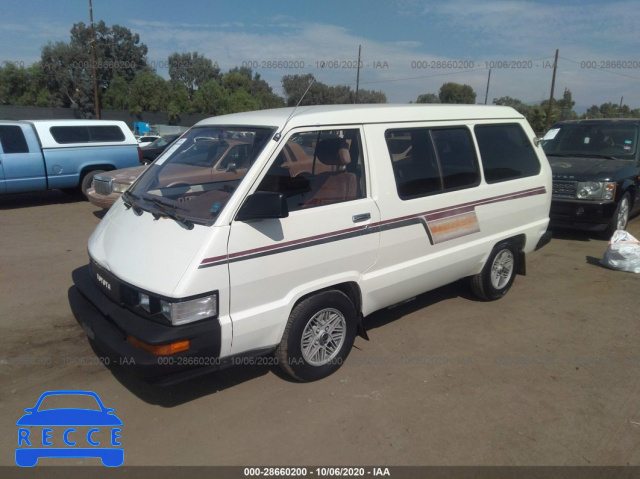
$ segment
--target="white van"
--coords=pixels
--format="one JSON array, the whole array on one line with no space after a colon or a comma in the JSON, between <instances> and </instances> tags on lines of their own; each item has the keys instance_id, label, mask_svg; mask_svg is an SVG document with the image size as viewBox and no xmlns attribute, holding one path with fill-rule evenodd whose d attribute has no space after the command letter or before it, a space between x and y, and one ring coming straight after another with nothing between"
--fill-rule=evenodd
<instances>
[{"instance_id":1,"label":"white van","mask_svg":"<svg viewBox=\"0 0 640 479\"><path fill-rule=\"evenodd\" d=\"M278 364L296 380L313 381L330 375L344 362L358 333L366 337L365 318L371 313L467 276L474 292L486 301L501 298L510 289L516 273L525 273L525 254L531 252L545 235L549 219L552 181L550 167L529 125L519 113L508 107L433 105L342 105L276 109L221 116L199 122L149 167L104 217L89 241L90 264L75 271L69 295L73 313L99 351L147 377L165 376L164 381L195 375L221 366L257 363L256 357L269 356L261 364ZM238 150L217 162L232 140Z\"/></svg>"}]
</instances>

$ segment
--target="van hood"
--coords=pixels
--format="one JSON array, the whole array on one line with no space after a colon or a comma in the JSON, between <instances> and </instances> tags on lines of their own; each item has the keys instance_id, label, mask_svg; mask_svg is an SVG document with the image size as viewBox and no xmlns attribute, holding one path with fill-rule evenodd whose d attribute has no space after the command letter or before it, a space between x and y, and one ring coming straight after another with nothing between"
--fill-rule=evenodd
<instances>
[{"instance_id":1,"label":"van hood","mask_svg":"<svg viewBox=\"0 0 640 479\"><path fill-rule=\"evenodd\" d=\"M209 233L209 227L197 225L191 230L187 230L172 219L162 217L156 220L150 213L144 212L139 216L131 209L127 210L120 198L105 216L89 239L89 253L92 259L119 279L136 287L165 296L174 297L174 292L181 278L195 260L195 268L200 262L199 251L205 243L206 237Z\"/></svg>"},{"instance_id":2,"label":"van hood","mask_svg":"<svg viewBox=\"0 0 640 479\"><path fill-rule=\"evenodd\" d=\"M548 158L553 174L554 179L587 180L597 180L601 181L608 180L612 180L616 172L625 168L633 163L628 160L616 160L603 158L583 157L560 157L549 155Z\"/></svg>"}]
</instances>

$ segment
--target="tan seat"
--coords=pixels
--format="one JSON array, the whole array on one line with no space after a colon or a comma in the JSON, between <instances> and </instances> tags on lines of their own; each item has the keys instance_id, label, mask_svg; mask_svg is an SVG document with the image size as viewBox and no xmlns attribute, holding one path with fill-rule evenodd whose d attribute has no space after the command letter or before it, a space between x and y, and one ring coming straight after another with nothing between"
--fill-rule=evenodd
<instances>
[{"instance_id":1,"label":"tan seat","mask_svg":"<svg viewBox=\"0 0 640 479\"><path fill-rule=\"evenodd\" d=\"M355 174L344 171L346 167L351 161L346 142L341 138L328 138L320 141L316 149L316 158L324 165L331 166L334 171L319 173L310 179L311 187L310 197L304 202L303 207L307 207L335 203L350 200L357 198L357 180Z\"/></svg>"}]
</instances>

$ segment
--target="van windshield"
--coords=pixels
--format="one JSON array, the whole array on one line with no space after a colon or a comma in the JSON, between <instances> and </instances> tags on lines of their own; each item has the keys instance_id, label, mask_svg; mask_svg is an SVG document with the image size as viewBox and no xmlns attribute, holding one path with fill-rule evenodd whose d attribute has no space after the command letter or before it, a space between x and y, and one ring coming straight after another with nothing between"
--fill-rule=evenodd
<instances>
[{"instance_id":1,"label":"van windshield","mask_svg":"<svg viewBox=\"0 0 640 479\"><path fill-rule=\"evenodd\" d=\"M193 223L211 225L222 210L239 184L275 130L270 128L238 127L214 125L214 126L194 127L172 145L143 173L123 197L127 206L133 206L136 212L147 211L157 216L165 216L176 220L186 226L191 227Z\"/></svg>"}]
</instances>

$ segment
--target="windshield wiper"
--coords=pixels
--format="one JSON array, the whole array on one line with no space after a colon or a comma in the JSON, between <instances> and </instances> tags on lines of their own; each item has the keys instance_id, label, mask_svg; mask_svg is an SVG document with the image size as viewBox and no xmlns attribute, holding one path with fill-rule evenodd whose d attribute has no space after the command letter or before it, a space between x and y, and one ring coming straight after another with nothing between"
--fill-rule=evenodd
<instances>
[{"instance_id":1,"label":"windshield wiper","mask_svg":"<svg viewBox=\"0 0 640 479\"><path fill-rule=\"evenodd\" d=\"M567 157L590 158L598 158L614 160L620 160L621 158L613 156L600 154L582 153L561 154L557 153L546 153L546 156L551 157L549 156L556 157Z\"/></svg>"},{"instance_id":2,"label":"windshield wiper","mask_svg":"<svg viewBox=\"0 0 640 479\"><path fill-rule=\"evenodd\" d=\"M139 196L135 195L128 190L126 190L122 195L125 206L128 209L133 208L134 213L139 216L144 210L140 206L136 204L134 200L139 200L140 198Z\"/></svg>"},{"instance_id":3,"label":"windshield wiper","mask_svg":"<svg viewBox=\"0 0 640 479\"><path fill-rule=\"evenodd\" d=\"M144 198L148 201L156 205L156 208L160 210L164 216L168 217L174 220L189 230L194 229L194 223L186 218L179 215L174 211L177 209L185 209L183 208L163 201L158 198ZM152 213L152 214L156 220L162 215L156 213Z\"/></svg>"}]
</instances>

